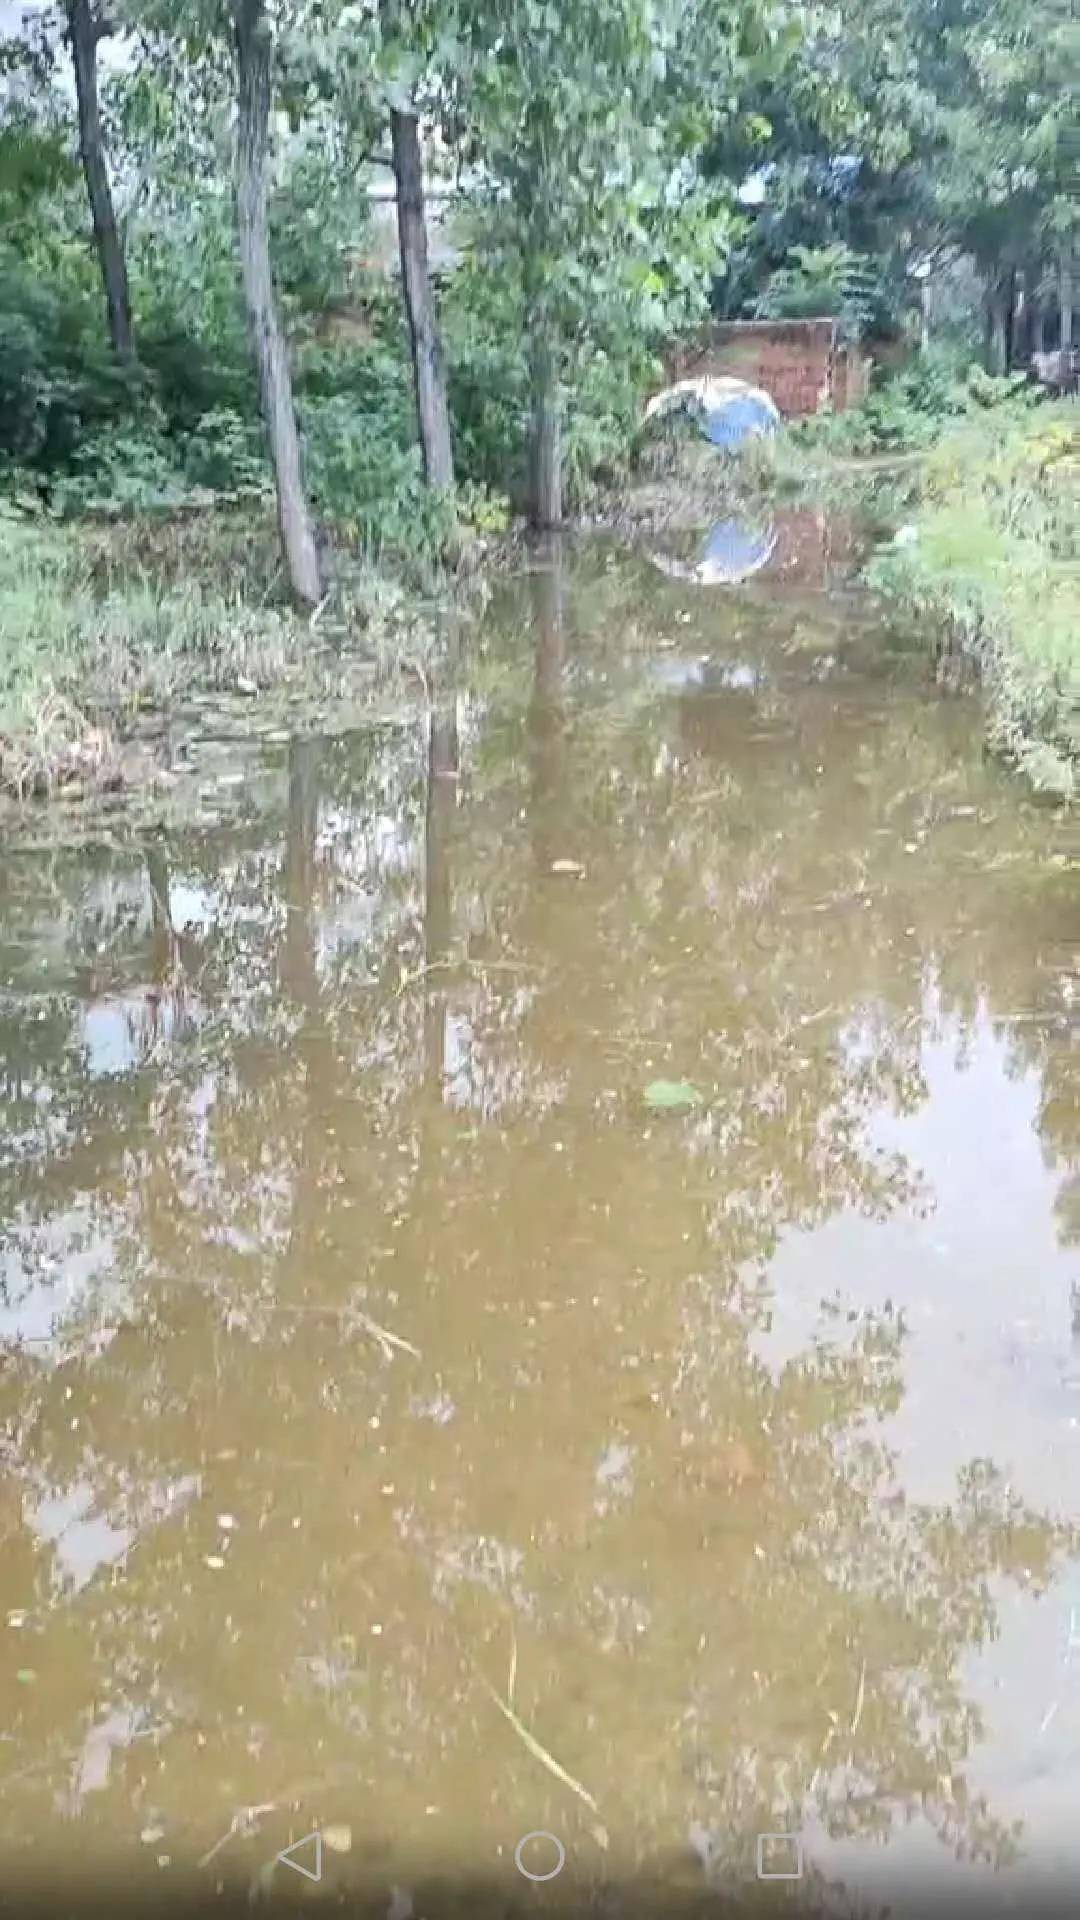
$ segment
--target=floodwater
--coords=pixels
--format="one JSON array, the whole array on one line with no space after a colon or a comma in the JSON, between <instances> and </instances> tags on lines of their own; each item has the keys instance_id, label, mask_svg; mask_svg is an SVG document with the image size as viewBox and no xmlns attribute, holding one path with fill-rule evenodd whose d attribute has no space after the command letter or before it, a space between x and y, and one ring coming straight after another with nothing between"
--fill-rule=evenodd
<instances>
[{"instance_id":1,"label":"floodwater","mask_svg":"<svg viewBox=\"0 0 1080 1920\"><path fill-rule=\"evenodd\" d=\"M237 741L208 722L193 743L202 814L163 836L112 831L80 848L9 852L0 865L0 1898L135 1887L148 1910L179 1886L388 1916L630 1909L643 1888L659 1911L845 1914L1056 1911L1080 1884L1080 916L1069 824L985 758L976 703L939 692L921 648L898 644L834 563L817 569L797 542L742 586L709 590L603 544L544 553L504 591L429 698L345 738ZM300 1853L316 1883L273 1858L318 1830Z\"/></svg>"}]
</instances>

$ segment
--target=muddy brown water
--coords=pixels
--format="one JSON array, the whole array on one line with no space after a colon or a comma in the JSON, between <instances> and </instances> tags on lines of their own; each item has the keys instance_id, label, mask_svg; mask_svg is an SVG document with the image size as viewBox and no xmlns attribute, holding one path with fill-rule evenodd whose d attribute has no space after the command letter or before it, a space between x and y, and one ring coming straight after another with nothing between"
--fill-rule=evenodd
<instances>
[{"instance_id":1,"label":"muddy brown water","mask_svg":"<svg viewBox=\"0 0 1080 1920\"><path fill-rule=\"evenodd\" d=\"M572 1896L614 1912L647 1887L660 1910L911 1913L932 1896L978 1912L1035 1911L1080 1886L1080 1136L1077 1039L1080 931L1072 829L985 758L976 705L937 692L920 648L897 645L853 587L793 562L732 590L698 588L603 545L547 556L507 588L422 711L338 739L196 744L218 801L187 829L0 861L0 1906L20 1891L138 1888L149 1912L175 1887L263 1892L314 1913L355 1896L386 1916L556 1910ZM759 1882L759 1836L797 1836L802 1880ZM324 1836L317 1884L273 1859L315 1830ZM760 1842L765 1870L794 1871L796 1840Z\"/></svg>"}]
</instances>

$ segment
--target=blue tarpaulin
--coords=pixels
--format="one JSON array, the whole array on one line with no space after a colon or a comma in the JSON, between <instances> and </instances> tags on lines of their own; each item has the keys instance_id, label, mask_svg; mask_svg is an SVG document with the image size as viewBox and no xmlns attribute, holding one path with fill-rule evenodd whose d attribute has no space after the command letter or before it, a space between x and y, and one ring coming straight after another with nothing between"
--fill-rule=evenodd
<instances>
[{"instance_id":1,"label":"blue tarpaulin","mask_svg":"<svg viewBox=\"0 0 1080 1920\"><path fill-rule=\"evenodd\" d=\"M737 446L746 439L773 432L777 424L776 409L764 394L750 390L712 404L704 400L700 404L700 415L705 434L713 444L725 447Z\"/></svg>"},{"instance_id":2,"label":"blue tarpaulin","mask_svg":"<svg viewBox=\"0 0 1080 1920\"><path fill-rule=\"evenodd\" d=\"M775 432L780 424L780 415L771 397L762 389L730 376L714 376L682 381L655 396L646 409L646 419L661 418L678 411L689 412L711 444L727 449L736 447L750 439Z\"/></svg>"}]
</instances>

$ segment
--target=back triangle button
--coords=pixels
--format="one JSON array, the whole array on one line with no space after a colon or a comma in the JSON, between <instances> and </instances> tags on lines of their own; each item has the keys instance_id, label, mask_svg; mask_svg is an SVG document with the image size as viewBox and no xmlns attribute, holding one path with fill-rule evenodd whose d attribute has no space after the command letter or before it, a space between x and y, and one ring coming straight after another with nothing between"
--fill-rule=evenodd
<instances>
[{"instance_id":1,"label":"back triangle button","mask_svg":"<svg viewBox=\"0 0 1080 1920\"><path fill-rule=\"evenodd\" d=\"M322 1879L322 1840L320 1832L316 1830L277 1854L277 1860L308 1879L317 1882ZM298 1857L306 1853L306 1859Z\"/></svg>"}]
</instances>

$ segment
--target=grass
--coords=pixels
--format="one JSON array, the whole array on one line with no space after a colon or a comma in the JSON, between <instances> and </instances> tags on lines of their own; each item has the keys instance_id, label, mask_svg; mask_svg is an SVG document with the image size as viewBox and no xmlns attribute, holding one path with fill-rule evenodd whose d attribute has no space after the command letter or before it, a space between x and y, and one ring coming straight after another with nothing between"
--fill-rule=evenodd
<instances>
[{"instance_id":1,"label":"grass","mask_svg":"<svg viewBox=\"0 0 1080 1920\"><path fill-rule=\"evenodd\" d=\"M596 502L587 523L630 536L699 531L721 515L737 509L747 494L747 466L739 456L725 453L705 439L696 425L683 415L675 414L641 432L629 471Z\"/></svg>"},{"instance_id":2,"label":"grass","mask_svg":"<svg viewBox=\"0 0 1080 1920\"><path fill-rule=\"evenodd\" d=\"M1080 773L1080 415L1075 401L1055 405L1021 406L969 420L944 435L926 460L917 506L908 525L870 567L870 581L910 619L931 623L950 648L978 658L987 690L990 743L1013 761L1039 790L1072 800Z\"/></svg>"},{"instance_id":3,"label":"grass","mask_svg":"<svg viewBox=\"0 0 1080 1920\"><path fill-rule=\"evenodd\" d=\"M422 659L433 641L414 597L372 566L357 564L340 573L314 625L283 603L274 525L266 513L205 514L174 520L136 518L108 525L88 521L62 524L0 502L0 789L21 798L44 796L75 783L106 788L125 784L133 771L122 748L144 712L162 710L193 694L302 691L331 701L347 682L353 694L360 668L377 684L400 658Z\"/></svg>"},{"instance_id":4,"label":"grass","mask_svg":"<svg viewBox=\"0 0 1080 1920\"><path fill-rule=\"evenodd\" d=\"M976 661L986 689L990 744L1018 767L1038 790L1072 800L1080 783L1080 409L1076 402L1046 403L1015 380L993 381L970 367L962 378L931 358L848 414L820 417L725 457L692 433L667 432L639 449L636 484L621 500L613 523L632 534L704 526L721 514L812 502L839 513L857 513L867 530L883 536L903 520L902 535L877 553L867 576L905 625L927 632L938 652Z\"/></svg>"},{"instance_id":5,"label":"grass","mask_svg":"<svg viewBox=\"0 0 1080 1920\"><path fill-rule=\"evenodd\" d=\"M123 745L147 710L161 711L192 693L276 691L282 700L343 698L342 661L363 659L376 686L403 662L425 664L436 643L429 603L445 588L432 580L425 614L416 587L368 562L344 561L313 627L285 604L273 516L262 506L62 523L0 499L0 788L24 798L75 785L116 786L129 778ZM1019 395L937 421L937 444L895 475L833 452L828 432L784 435L737 458L723 458L692 431L672 431L642 441L633 488L612 495L606 521L632 534L699 526L738 508L803 497L905 515L904 537L881 550L871 568L871 581L906 622L931 627L949 646L979 659L989 693L991 739L1043 790L1074 797L1080 763L1080 410L1075 402L1035 406ZM499 556L477 540L461 557L453 583L458 602L479 592Z\"/></svg>"},{"instance_id":6,"label":"grass","mask_svg":"<svg viewBox=\"0 0 1080 1920\"><path fill-rule=\"evenodd\" d=\"M290 653L300 657L301 639L282 610L250 603L242 586L228 587L220 576L162 579L149 565L102 568L102 535L90 536L0 507L0 785L23 796L46 793L73 780L114 785L121 779L118 741L130 719L143 707L163 705L194 682L211 687L233 684L246 675L255 683L282 669Z\"/></svg>"}]
</instances>

